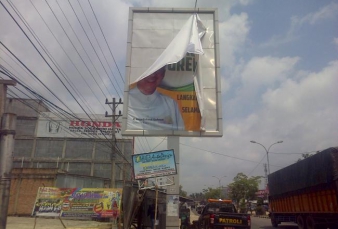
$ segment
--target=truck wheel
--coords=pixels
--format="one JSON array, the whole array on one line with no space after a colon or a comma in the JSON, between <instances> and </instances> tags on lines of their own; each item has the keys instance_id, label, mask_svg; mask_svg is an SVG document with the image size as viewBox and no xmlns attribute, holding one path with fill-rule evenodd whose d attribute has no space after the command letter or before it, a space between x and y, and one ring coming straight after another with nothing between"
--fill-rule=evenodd
<instances>
[{"instance_id":1,"label":"truck wheel","mask_svg":"<svg viewBox=\"0 0 338 229\"><path fill-rule=\"evenodd\" d=\"M271 223L273 227L277 228L278 227L278 223L274 215L272 213L271 218Z\"/></svg>"},{"instance_id":2,"label":"truck wheel","mask_svg":"<svg viewBox=\"0 0 338 229\"><path fill-rule=\"evenodd\" d=\"M312 216L307 216L306 221L306 223L307 229L315 229L316 228L315 223L315 222Z\"/></svg>"},{"instance_id":3,"label":"truck wheel","mask_svg":"<svg viewBox=\"0 0 338 229\"><path fill-rule=\"evenodd\" d=\"M301 229L307 229L306 225L304 221L304 218L300 215L298 215L297 220L298 228Z\"/></svg>"},{"instance_id":4,"label":"truck wheel","mask_svg":"<svg viewBox=\"0 0 338 229\"><path fill-rule=\"evenodd\" d=\"M275 219L271 219L271 223L273 227L277 228L278 227L278 223Z\"/></svg>"}]
</instances>

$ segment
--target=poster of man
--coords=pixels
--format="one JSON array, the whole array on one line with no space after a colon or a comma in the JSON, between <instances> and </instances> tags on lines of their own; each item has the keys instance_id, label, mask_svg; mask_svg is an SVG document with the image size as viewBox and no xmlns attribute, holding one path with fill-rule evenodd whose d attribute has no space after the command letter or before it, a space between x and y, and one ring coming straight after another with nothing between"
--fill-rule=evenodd
<instances>
[{"instance_id":1,"label":"poster of man","mask_svg":"<svg viewBox=\"0 0 338 229\"><path fill-rule=\"evenodd\" d=\"M153 10L149 12L139 9L131 9L131 22L129 26L129 36L130 46L127 51L126 86L122 135L129 135L155 133L165 133L184 136L195 132L199 136L211 131L215 135L219 136L221 132L219 125L221 118L218 108L220 101L220 88L217 84L217 68L219 68L216 54L215 25L215 16L212 10L198 14L191 12L175 12L171 10L167 12Z\"/></svg>"},{"instance_id":2,"label":"poster of man","mask_svg":"<svg viewBox=\"0 0 338 229\"><path fill-rule=\"evenodd\" d=\"M142 79L135 84L129 92L129 102L128 127L134 129L163 129L184 130L184 124L180 110L176 101L170 97L156 90L161 83L165 76L166 67L163 67L150 75Z\"/></svg>"}]
</instances>

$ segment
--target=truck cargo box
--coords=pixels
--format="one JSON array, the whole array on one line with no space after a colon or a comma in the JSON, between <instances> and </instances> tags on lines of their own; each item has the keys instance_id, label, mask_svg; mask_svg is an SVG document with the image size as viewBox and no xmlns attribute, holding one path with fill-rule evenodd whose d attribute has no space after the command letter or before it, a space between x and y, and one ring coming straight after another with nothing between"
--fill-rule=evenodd
<instances>
[{"instance_id":1,"label":"truck cargo box","mask_svg":"<svg viewBox=\"0 0 338 229\"><path fill-rule=\"evenodd\" d=\"M314 187L319 185L331 183L333 181L338 180L338 147L332 148L327 149L308 158L300 161L296 163L277 171L273 173L268 176L269 186L269 196L274 196L311 187Z\"/></svg>"},{"instance_id":2,"label":"truck cargo box","mask_svg":"<svg viewBox=\"0 0 338 229\"><path fill-rule=\"evenodd\" d=\"M330 148L273 173L268 176L269 186L269 203L271 223L274 227L283 222L293 222L297 223L299 228L315 229L328 228L338 228L338 147Z\"/></svg>"}]
</instances>

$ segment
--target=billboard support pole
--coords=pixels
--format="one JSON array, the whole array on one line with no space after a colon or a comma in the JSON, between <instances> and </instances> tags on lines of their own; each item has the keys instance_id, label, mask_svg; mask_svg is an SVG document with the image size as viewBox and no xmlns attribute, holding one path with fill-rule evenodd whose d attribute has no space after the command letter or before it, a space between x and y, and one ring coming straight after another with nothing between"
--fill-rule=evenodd
<instances>
[{"instance_id":1,"label":"billboard support pole","mask_svg":"<svg viewBox=\"0 0 338 229\"><path fill-rule=\"evenodd\" d=\"M174 184L172 186L168 186L167 191L167 204L172 198L172 196L178 196L179 198L179 184L180 186L179 177L180 173L179 164L180 159L179 155L180 153L179 148L179 137L177 136L168 136L167 144L167 148L170 149L174 149L175 159L176 164L177 174L173 176L174 180ZM175 216L170 215L169 217L168 215L168 211L165 212L167 212L166 221L166 229L179 228L179 204L178 204L174 206L178 207L177 208L176 211Z\"/></svg>"},{"instance_id":2,"label":"billboard support pole","mask_svg":"<svg viewBox=\"0 0 338 229\"><path fill-rule=\"evenodd\" d=\"M157 216L158 218L157 214L158 208L158 187L156 183L155 190L155 214L154 218L155 222L154 223L154 229L156 229L156 223L155 223L157 220Z\"/></svg>"}]
</instances>

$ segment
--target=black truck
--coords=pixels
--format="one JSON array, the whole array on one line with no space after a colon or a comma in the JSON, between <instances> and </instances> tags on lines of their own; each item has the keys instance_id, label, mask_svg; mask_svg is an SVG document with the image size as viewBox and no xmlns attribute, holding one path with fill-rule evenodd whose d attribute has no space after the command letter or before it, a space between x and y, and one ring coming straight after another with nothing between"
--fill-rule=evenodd
<instances>
[{"instance_id":1,"label":"black truck","mask_svg":"<svg viewBox=\"0 0 338 229\"><path fill-rule=\"evenodd\" d=\"M238 212L235 206L231 200L225 200L209 199L207 203L201 212L198 220L193 222L194 228L199 229L235 229L239 228L246 229L251 229L251 219L250 214L243 214Z\"/></svg>"},{"instance_id":2,"label":"black truck","mask_svg":"<svg viewBox=\"0 0 338 229\"><path fill-rule=\"evenodd\" d=\"M294 222L298 224L298 228L305 228L309 229L318 228L338 228L338 147L331 147L312 156L272 173L268 176L269 186L269 196L270 216L272 225L276 227L283 222Z\"/></svg>"}]
</instances>

